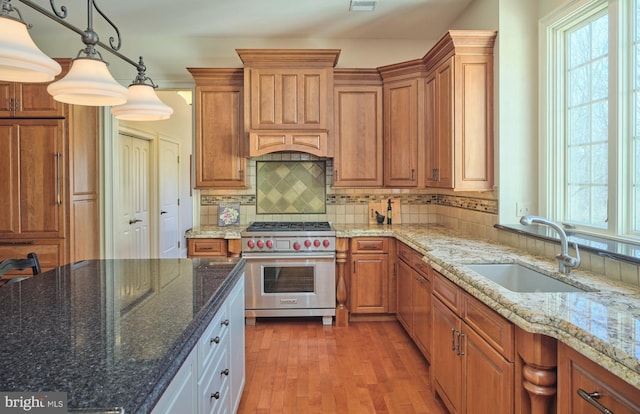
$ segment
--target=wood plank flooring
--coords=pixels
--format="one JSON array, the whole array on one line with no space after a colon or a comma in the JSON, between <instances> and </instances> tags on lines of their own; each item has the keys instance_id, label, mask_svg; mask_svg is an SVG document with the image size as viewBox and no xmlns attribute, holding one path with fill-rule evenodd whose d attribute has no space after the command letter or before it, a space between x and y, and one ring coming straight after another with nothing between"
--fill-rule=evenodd
<instances>
[{"instance_id":1,"label":"wood plank flooring","mask_svg":"<svg viewBox=\"0 0 640 414\"><path fill-rule=\"evenodd\" d=\"M430 388L428 364L398 322L362 322L352 323L346 328L323 326L319 318L258 318L256 326L246 326L246 383L239 409L239 414L306 413L347 413L351 414L372 413L404 414L419 413L445 414L446 410L440 401L434 397Z\"/></svg>"}]
</instances>

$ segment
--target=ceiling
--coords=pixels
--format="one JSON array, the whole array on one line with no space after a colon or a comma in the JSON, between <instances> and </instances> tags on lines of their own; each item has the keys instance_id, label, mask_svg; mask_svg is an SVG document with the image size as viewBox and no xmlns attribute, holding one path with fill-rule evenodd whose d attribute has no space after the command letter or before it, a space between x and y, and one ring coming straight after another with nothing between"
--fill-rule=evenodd
<instances>
[{"instance_id":1,"label":"ceiling","mask_svg":"<svg viewBox=\"0 0 640 414\"><path fill-rule=\"evenodd\" d=\"M135 50L131 47L144 39L153 38L169 56L173 50L180 57L182 68L201 65L203 60L196 53L202 53L201 48L194 47L188 52L189 44L179 42L178 39L203 39L238 38L281 39L356 39L370 41L378 39L395 40L424 40L432 43L441 37L449 25L473 0L377 0L374 12L349 12L349 0L186 0L181 2L173 0L97 0L98 6L113 21L120 31L123 41L122 51L125 55L137 58L133 53L144 54L148 65L155 58L149 52ZM32 36L38 44L58 35L65 36L64 46L57 41L54 49L65 48L68 57L74 57L82 44L73 40L74 34L56 23L14 0L14 6L21 9L24 19L33 25ZM86 3L57 0L56 7L69 7L67 21L82 29L87 27ZM105 44L114 32L98 14L93 12L94 27ZM46 0L31 0L49 11L50 7Z\"/></svg>"}]
</instances>

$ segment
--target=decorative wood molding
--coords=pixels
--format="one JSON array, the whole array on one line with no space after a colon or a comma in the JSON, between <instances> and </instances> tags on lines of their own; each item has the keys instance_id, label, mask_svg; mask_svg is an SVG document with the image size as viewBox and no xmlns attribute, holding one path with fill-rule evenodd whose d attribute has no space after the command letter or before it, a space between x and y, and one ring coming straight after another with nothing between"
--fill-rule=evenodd
<instances>
[{"instance_id":1,"label":"decorative wood molding","mask_svg":"<svg viewBox=\"0 0 640 414\"><path fill-rule=\"evenodd\" d=\"M556 339L540 334L527 332L520 328L516 328L516 350L521 363L517 365L521 367L520 378L516 371L516 387L521 387L521 389L516 388L516 395L520 394L519 403L515 412L533 414L550 414L555 413L555 397L557 390L557 343Z\"/></svg>"},{"instance_id":2,"label":"decorative wood molding","mask_svg":"<svg viewBox=\"0 0 640 414\"><path fill-rule=\"evenodd\" d=\"M349 311L346 306L346 302L348 295L345 279L345 265L347 260L349 245L349 238L337 238L336 241L336 289L336 299L337 303L336 314L336 327L347 327L349 323Z\"/></svg>"},{"instance_id":3,"label":"decorative wood molding","mask_svg":"<svg viewBox=\"0 0 640 414\"><path fill-rule=\"evenodd\" d=\"M341 50L339 49L235 49L243 63L245 68L266 67L270 68L279 67L284 67L288 68L295 67L315 68L326 67L334 67L337 63Z\"/></svg>"}]
</instances>

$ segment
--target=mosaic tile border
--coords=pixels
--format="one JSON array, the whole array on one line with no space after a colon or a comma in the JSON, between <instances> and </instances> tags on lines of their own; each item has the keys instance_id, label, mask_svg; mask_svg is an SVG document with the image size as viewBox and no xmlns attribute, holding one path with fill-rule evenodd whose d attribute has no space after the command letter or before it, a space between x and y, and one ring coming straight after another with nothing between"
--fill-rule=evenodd
<instances>
[{"instance_id":1,"label":"mosaic tile border","mask_svg":"<svg viewBox=\"0 0 640 414\"><path fill-rule=\"evenodd\" d=\"M424 205L426 204L446 206L493 214L498 214L498 200L485 199L461 196L441 194L392 194L358 195L328 194L326 199L327 205L365 205L371 202L379 201L390 198L399 199L403 205ZM239 202L245 206L256 205L256 195L201 195L201 205L204 206L216 205L221 202Z\"/></svg>"}]
</instances>

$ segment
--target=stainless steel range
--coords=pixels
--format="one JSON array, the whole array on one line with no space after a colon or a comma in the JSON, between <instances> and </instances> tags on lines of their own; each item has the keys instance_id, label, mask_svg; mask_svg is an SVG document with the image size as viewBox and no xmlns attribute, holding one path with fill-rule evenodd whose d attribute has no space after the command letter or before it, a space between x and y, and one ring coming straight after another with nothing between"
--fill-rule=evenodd
<instances>
[{"instance_id":1,"label":"stainless steel range","mask_svg":"<svg viewBox=\"0 0 640 414\"><path fill-rule=\"evenodd\" d=\"M329 222L253 222L241 235L242 255L247 261L245 276L246 285L245 292L246 324L254 325L257 317L310 316L321 316L324 325L330 325L335 315L336 298L335 273L336 242L335 231Z\"/></svg>"}]
</instances>

